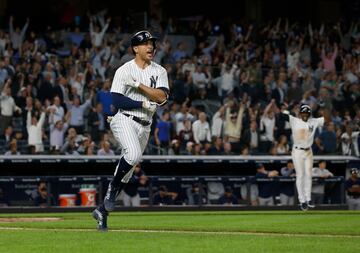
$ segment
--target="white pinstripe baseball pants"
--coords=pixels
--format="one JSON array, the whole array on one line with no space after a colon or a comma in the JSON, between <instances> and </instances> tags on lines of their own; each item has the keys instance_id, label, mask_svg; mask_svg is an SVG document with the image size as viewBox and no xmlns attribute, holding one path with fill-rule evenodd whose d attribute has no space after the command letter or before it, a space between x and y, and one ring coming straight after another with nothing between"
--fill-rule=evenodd
<instances>
[{"instance_id":1,"label":"white pinstripe baseball pants","mask_svg":"<svg viewBox=\"0 0 360 253\"><path fill-rule=\"evenodd\" d=\"M151 130L150 125L145 127L126 116L119 112L111 120L110 126L115 138L119 144L122 149L121 157L124 157L125 161L129 164L134 166L138 164L146 147L149 138L150 130ZM132 168L124 177L121 181L126 184L131 177L133 172ZM118 167L117 167L114 175L116 175Z\"/></svg>"},{"instance_id":2,"label":"white pinstripe baseball pants","mask_svg":"<svg viewBox=\"0 0 360 253\"><path fill-rule=\"evenodd\" d=\"M303 203L311 200L312 176L313 158L313 154L311 148L308 150L301 150L293 148L292 151L292 158L294 166L296 173L296 184L298 195L299 203Z\"/></svg>"}]
</instances>

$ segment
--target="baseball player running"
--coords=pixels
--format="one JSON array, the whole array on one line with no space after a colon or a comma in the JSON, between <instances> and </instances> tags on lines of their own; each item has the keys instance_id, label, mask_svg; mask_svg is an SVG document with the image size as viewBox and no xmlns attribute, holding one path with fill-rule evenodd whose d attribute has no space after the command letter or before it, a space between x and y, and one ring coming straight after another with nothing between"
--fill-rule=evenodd
<instances>
[{"instance_id":1,"label":"baseball player running","mask_svg":"<svg viewBox=\"0 0 360 253\"><path fill-rule=\"evenodd\" d=\"M310 117L311 115L311 109L309 105L303 104L300 108L300 118L295 117L289 114L288 113L284 114L289 122L292 131L293 143L292 154L292 158L294 165L296 173L296 186L301 210L306 211L307 209L316 207L311 203L312 172L313 162L313 155L311 147L313 143L316 128L324 126L324 117L314 118Z\"/></svg>"},{"instance_id":2,"label":"baseball player running","mask_svg":"<svg viewBox=\"0 0 360 253\"><path fill-rule=\"evenodd\" d=\"M131 41L131 45L135 58L117 69L113 81L111 89L112 99L112 104L117 112L111 119L110 124L111 129L122 150L121 158L116 168L113 179L109 184L103 203L94 210L92 214L97 221L98 225L98 230L107 231L107 220L108 212L113 211L115 207L115 201L118 194L127 183L133 174L134 166L139 163L143 152L147 144L149 136L152 117L157 107L166 103L169 93L168 79L166 70L161 66L152 61L156 47L156 38L152 36L150 32L146 31L139 31L132 36Z\"/></svg>"}]
</instances>

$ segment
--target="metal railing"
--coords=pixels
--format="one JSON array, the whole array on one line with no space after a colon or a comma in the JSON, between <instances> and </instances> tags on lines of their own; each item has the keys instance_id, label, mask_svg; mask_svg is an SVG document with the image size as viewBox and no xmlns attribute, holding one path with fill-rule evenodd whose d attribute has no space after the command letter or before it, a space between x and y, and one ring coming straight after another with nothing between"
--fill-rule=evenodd
<instances>
[{"instance_id":1,"label":"metal railing","mask_svg":"<svg viewBox=\"0 0 360 253\"><path fill-rule=\"evenodd\" d=\"M219 189L226 187L230 187L239 201L239 205L246 206L254 205L253 197L257 195L255 185L266 183L272 184L272 195L275 205L282 205L279 201L278 196L281 191L283 184L292 184L294 191L294 205L297 205L297 196L295 184L296 177L289 177L257 178L253 176L149 176L148 183L138 189L141 199L142 206L150 207L154 206L153 199L154 195L158 190L161 185L166 185L169 191L175 191L180 197L173 203L179 205L188 205L186 191L196 183L199 188L199 192L205 194L206 202L200 200L195 206L207 206L218 203L210 201L209 196L209 184L216 183L220 185ZM48 196L47 202L49 207L52 203L51 198L55 199L57 206L60 195L65 194L70 194L76 196L76 200L72 206L93 206L100 203L105 194L108 184L113 177L105 175L101 176L62 176L58 177L54 176L38 177L0 177L0 186L6 194L11 206L34 206L31 196L36 190L39 182L45 181L47 186ZM327 204L345 204L346 200L345 189L345 178L336 176L328 179L313 178L313 183L322 184L325 186L331 186L332 193L328 193L328 200ZM94 187L93 203L84 203L80 196L81 189L90 185ZM220 195L224 192L220 190L218 193Z\"/></svg>"}]
</instances>

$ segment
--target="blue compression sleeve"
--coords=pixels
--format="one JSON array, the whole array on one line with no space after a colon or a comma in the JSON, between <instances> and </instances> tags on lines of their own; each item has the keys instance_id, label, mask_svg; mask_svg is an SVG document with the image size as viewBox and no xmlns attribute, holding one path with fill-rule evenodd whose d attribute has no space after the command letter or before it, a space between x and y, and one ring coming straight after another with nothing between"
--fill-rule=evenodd
<instances>
[{"instance_id":1,"label":"blue compression sleeve","mask_svg":"<svg viewBox=\"0 0 360 253\"><path fill-rule=\"evenodd\" d=\"M112 96L112 105L117 109L115 110L123 109L125 110L142 108L142 102L133 100L121 94L112 92L111 94Z\"/></svg>"}]
</instances>

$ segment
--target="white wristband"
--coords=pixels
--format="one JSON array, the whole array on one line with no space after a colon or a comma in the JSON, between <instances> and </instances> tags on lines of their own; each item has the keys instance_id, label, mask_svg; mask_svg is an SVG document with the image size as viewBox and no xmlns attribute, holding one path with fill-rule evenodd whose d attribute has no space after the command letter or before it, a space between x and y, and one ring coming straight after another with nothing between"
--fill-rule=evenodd
<instances>
[{"instance_id":1,"label":"white wristband","mask_svg":"<svg viewBox=\"0 0 360 253\"><path fill-rule=\"evenodd\" d=\"M134 87L137 88L139 87L140 83L141 82L135 81L134 83Z\"/></svg>"}]
</instances>

